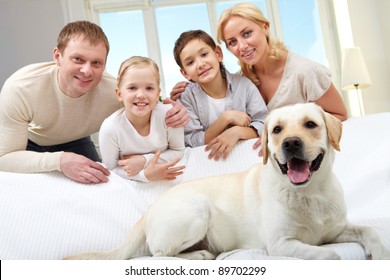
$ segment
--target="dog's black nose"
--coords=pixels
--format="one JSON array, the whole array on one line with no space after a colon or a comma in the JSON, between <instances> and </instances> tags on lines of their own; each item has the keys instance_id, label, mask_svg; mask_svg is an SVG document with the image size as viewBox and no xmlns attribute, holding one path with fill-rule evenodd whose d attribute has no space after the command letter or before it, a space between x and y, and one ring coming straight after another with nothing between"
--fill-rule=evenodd
<instances>
[{"instance_id":1,"label":"dog's black nose","mask_svg":"<svg viewBox=\"0 0 390 280\"><path fill-rule=\"evenodd\" d=\"M303 143L301 139L297 137L291 137L287 138L283 141L282 146L283 150L287 151L285 152L294 153L295 151L299 151L303 146Z\"/></svg>"}]
</instances>

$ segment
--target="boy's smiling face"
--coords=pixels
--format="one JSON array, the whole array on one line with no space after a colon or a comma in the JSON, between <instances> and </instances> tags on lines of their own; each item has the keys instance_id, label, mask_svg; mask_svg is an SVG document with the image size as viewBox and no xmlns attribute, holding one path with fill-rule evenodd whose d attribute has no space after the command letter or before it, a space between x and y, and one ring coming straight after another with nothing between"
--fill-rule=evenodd
<instances>
[{"instance_id":1,"label":"boy's smiling face","mask_svg":"<svg viewBox=\"0 0 390 280\"><path fill-rule=\"evenodd\" d=\"M203 41L198 39L194 39L185 46L180 54L180 59L182 63L183 67L181 70L181 72L185 78L192 81L200 84L200 85L209 83L215 79L220 73L220 62L222 62L223 57L221 48L218 46L214 49L213 49Z\"/></svg>"}]
</instances>

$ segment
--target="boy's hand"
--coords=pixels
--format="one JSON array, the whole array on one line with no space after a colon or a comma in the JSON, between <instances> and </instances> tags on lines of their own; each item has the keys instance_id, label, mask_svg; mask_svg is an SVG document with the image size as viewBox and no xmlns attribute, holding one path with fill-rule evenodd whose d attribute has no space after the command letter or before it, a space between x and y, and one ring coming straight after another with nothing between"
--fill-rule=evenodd
<instances>
[{"instance_id":1,"label":"boy's hand","mask_svg":"<svg viewBox=\"0 0 390 280\"><path fill-rule=\"evenodd\" d=\"M247 127L249 126L251 122L251 118L247 115L247 113L235 110L227 110L223 112L222 115L227 121L231 126L238 126Z\"/></svg>"},{"instance_id":2,"label":"boy's hand","mask_svg":"<svg viewBox=\"0 0 390 280\"><path fill-rule=\"evenodd\" d=\"M229 154L238 141L240 139L239 138L235 132L235 127L226 130L218 136L209 142L205 148L205 151L209 151L211 148L211 150L208 157L210 159L215 158L213 159L218 160L221 158L226 159Z\"/></svg>"}]
</instances>

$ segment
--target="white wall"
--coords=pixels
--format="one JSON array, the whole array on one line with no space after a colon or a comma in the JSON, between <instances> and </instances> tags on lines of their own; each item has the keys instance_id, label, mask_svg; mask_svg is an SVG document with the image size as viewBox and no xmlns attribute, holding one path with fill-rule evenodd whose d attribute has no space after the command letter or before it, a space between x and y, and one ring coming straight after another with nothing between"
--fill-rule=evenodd
<instances>
[{"instance_id":1,"label":"white wall","mask_svg":"<svg viewBox=\"0 0 390 280\"><path fill-rule=\"evenodd\" d=\"M389 14L390 10L390 1L386 0L348 0L348 5L354 44L362 49L363 54L372 82L372 86L362 89L362 93L364 108L367 114L371 114L377 112L381 112L390 111L390 20Z\"/></svg>"},{"instance_id":2,"label":"white wall","mask_svg":"<svg viewBox=\"0 0 390 280\"><path fill-rule=\"evenodd\" d=\"M1 40L0 47L0 87L13 72L23 66L35 62L52 60L52 51L56 44L56 39L60 30L70 19L75 20L87 18L84 14L84 1L78 0L0 0L0 36ZM347 0L354 44L361 47L372 81L373 85L363 90L363 97L366 114L370 114L378 112L390 111L390 31L390 18L388 14L390 10L390 0Z\"/></svg>"},{"instance_id":3,"label":"white wall","mask_svg":"<svg viewBox=\"0 0 390 280\"><path fill-rule=\"evenodd\" d=\"M51 60L53 50L56 44L57 35L65 23L63 12L62 1L42 0L0 0L0 59L1 63L0 70L0 89L4 82L14 71L27 64Z\"/></svg>"}]
</instances>

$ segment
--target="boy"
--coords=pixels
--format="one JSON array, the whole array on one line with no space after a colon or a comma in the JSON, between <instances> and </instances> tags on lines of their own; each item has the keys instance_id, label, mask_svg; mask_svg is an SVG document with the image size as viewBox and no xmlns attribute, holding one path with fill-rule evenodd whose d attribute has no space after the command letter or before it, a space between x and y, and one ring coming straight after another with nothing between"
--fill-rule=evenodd
<instances>
[{"instance_id":1,"label":"boy","mask_svg":"<svg viewBox=\"0 0 390 280\"><path fill-rule=\"evenodd\" d=\"M174 56L183 76L191 82L180 96L179 100L187 109L190 116L190 122L185 128L185 141L187 146L194 147L207 144L206 151L211 150L208 157L216 160L227 157L237 142L241 140L256 138L261 134L266 116L268 111L264 101L255 85L248 78L238 75L229 73L222 64L223 56L221 49L207 33L201 30L195 30L182 33L175 43Z\"/></svg>"}]
</instances>

